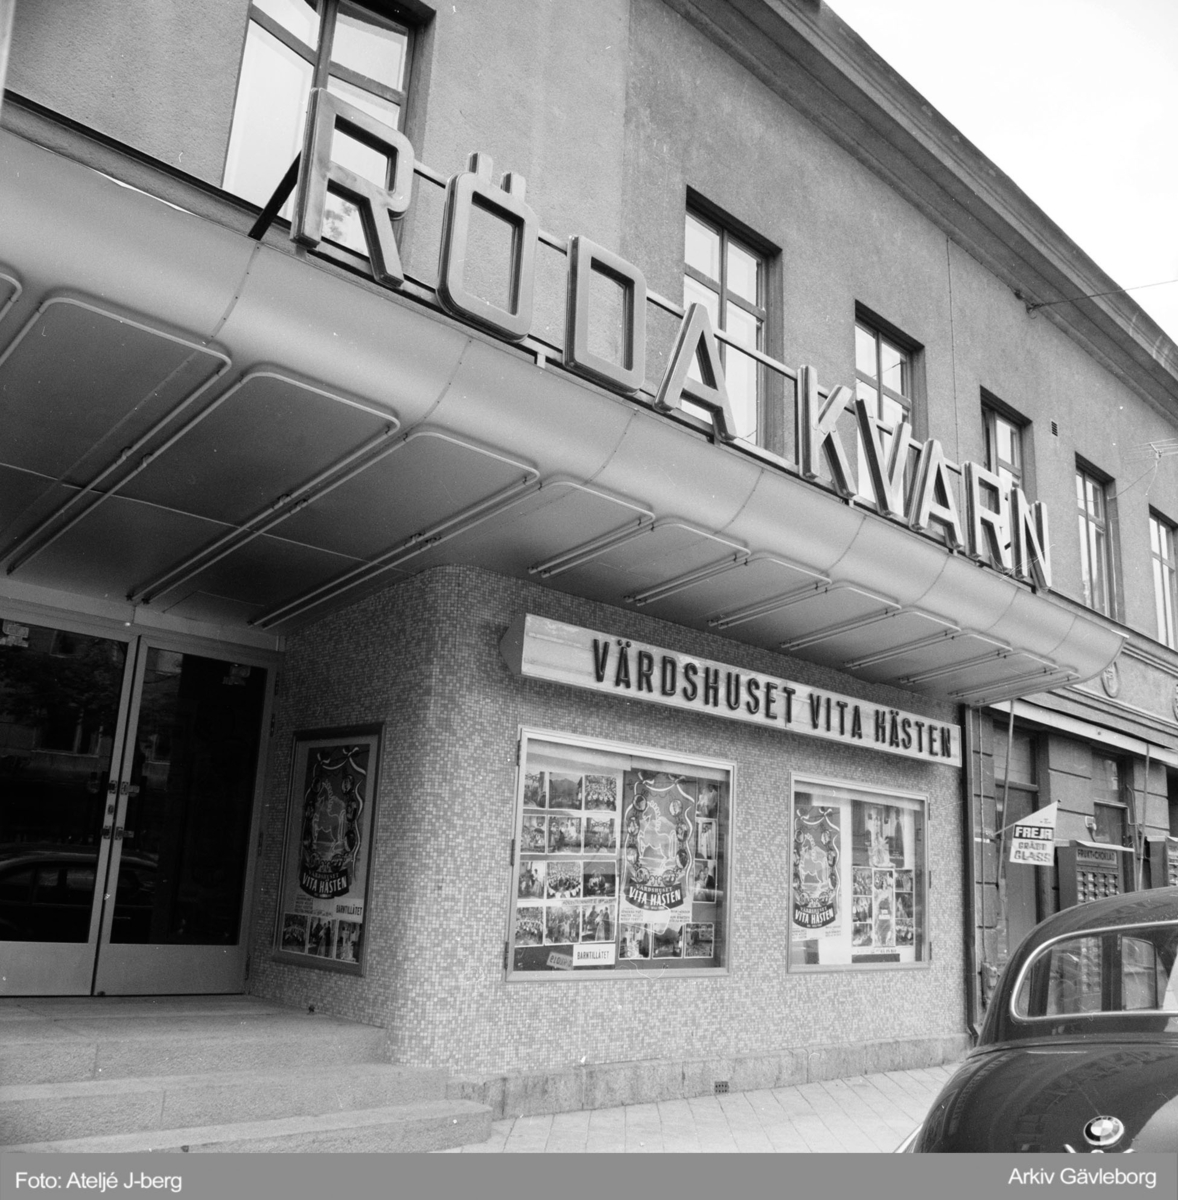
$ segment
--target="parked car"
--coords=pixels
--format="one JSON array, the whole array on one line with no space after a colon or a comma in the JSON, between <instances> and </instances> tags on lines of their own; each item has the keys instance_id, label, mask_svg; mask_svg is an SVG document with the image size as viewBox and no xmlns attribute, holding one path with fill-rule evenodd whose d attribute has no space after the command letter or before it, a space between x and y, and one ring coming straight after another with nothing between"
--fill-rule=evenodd
<instances>
[{"instance_id":1,"label":"parked car","mask_svg":"<svg viewBox=\"0 0 1178 1200\"><path fill-rule=\"evenodd\" d=\"M919 1129L898 1149L908 1152L1173 1152L1178 1150L1178 887L1094 900L1057 913L1037 926L1018 947L1001 976L987 1012L979 1042L941 1092Z\"/></svg>"}]
</instances>

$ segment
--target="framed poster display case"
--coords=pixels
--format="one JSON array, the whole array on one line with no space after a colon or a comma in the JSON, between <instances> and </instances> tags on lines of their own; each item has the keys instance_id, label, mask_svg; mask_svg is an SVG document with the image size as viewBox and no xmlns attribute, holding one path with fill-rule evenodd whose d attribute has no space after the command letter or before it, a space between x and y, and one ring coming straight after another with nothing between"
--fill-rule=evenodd
<instances>
[{"instance_id":1,"label":"framed poster display case","mask_svg":"<svg viewBox=\"0 0 1178 1200\"><path fill-rule=\"evenodd\" d=\"M790 824L789 969L864 969L923 966L929 961L927 837L927 796L859 783L833 781L792 775L790 793Z\"/></svg>"},{"instance_id":2,"label":"framed poster display case","mask_svg":"<svg viewBox=\"0 0 1178 1200\"><path fill-rule=\"evenodd\" d=\"M673 971L693 975L727 972L731 858L730 833L735 768L733 763L525 728L520 735L506 975L512 980L565 980L592 975Z\"/></svg>"},{"instance_id":3,"label":"framed poster display case","mask_svg":"<svg viewBox=\"0 0 1178 1200\"><path fill-rule=\"evenodd\" d=\"M283 866L273 956L280 962L363 975L375 813L383 725L300 731L294 737L291 778L283 846Z\"/></svg>"}]
</instances>

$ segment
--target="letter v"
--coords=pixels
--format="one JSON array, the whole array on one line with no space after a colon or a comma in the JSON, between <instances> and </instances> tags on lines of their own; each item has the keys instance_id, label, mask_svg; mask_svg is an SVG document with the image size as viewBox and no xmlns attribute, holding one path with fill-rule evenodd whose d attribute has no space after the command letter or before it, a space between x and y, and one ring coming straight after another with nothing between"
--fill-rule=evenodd
<instances>
[{"instance_id":1,"label":"letter v","mask_svg":"<svg viewBox=\"0 0 1178 1200\"><path fill-rule=\"evenodd\" d=\"M866 401L859 397L855 402L855 409L867 467L877 507L881 514L901 517L905 514L904 489L904 470L907 464L909 447L911 440L911 425L906 421L901 422L891 431L891 445L888 453L884 452L882 435L889 427L871 412Z\"/></svg>"}]
</instances>

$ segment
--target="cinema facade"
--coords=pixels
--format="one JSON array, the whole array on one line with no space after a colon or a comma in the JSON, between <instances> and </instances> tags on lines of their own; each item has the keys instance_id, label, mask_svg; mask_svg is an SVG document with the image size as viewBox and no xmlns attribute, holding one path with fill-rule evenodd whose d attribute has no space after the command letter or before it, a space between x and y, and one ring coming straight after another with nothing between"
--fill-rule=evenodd
<instances>
[{"instance_id":1,"label":"cinema facade","mask_svg":"<svg viewBox=\"0 0 1178 1200\"><path fill-rule=\"evenodd\" d=\"M1054 773L1066 748L1114 736L1145 761L1131 835L1161 837L1173 712L1080 713L1134 645L1127 686L1163 695L1177 663L1149 620L1096 602L1090 543L1076 539L1075 456L1099 457L1110 402L1142 441L1167 436L1178 400L1172 344L1129 330L1120 301L1033 319L1025 298L1094 292L1095 266L821 5L615 3L559 13L521 1L506 33L492 4L443 9L269 0L164 16L130 0L72 26L18 5L1 134L0 333L3 721L0 725L0 991L11 996L249 993L385 1026L395 1061L448 1067L474 1095L552 1109L943 1062L963 1051L1009 931L1008 896L1057 906L1076 875L1022 883L998 872L1003 820L1038 807L1035 787L1002 785L1031 736ZM277 86L273 55L306 67L287 130L252 125L251 96ZM158 94L110 107L132 68L84 51L68 88L57 65L78 39L121 45ZM1109 852L1065 797L1058 838L1073 858ZM1178 491L1162 479L1148 501L1178 514ZM477 87L463 64L476 47L485 71Z\"/></svg>"}]
</instances>

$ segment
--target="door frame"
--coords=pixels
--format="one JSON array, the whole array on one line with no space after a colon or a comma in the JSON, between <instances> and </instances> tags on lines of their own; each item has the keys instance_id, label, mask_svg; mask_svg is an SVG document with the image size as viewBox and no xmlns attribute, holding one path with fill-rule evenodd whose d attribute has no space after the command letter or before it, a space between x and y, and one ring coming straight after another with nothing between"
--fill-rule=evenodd
<instances>
[{"instance_id":1,"label":"door frame","mask_svg":"<svg viewBox=\"0 0 1178 1200\"><path fill-rule=\"evenodd\" d=\"M3 942L4 968L0 973L0 995L116 995L241 993L246 987L264 796L273 731L273 710L280 651L35 604L27 604L0 598L0 618L123 642L128 647L110 768L115 811L105 813L103 825L111 827L111 835L100 838L89 938L85 943ZM109 940L114 910L114 883L124 841L113 832L122 829L127 811L132 739L127 735L137 724L148 648L188 653L262 668L267 671L254 780L238 939L234 945L112 944Z\"/></svg>"}]
</instances>

